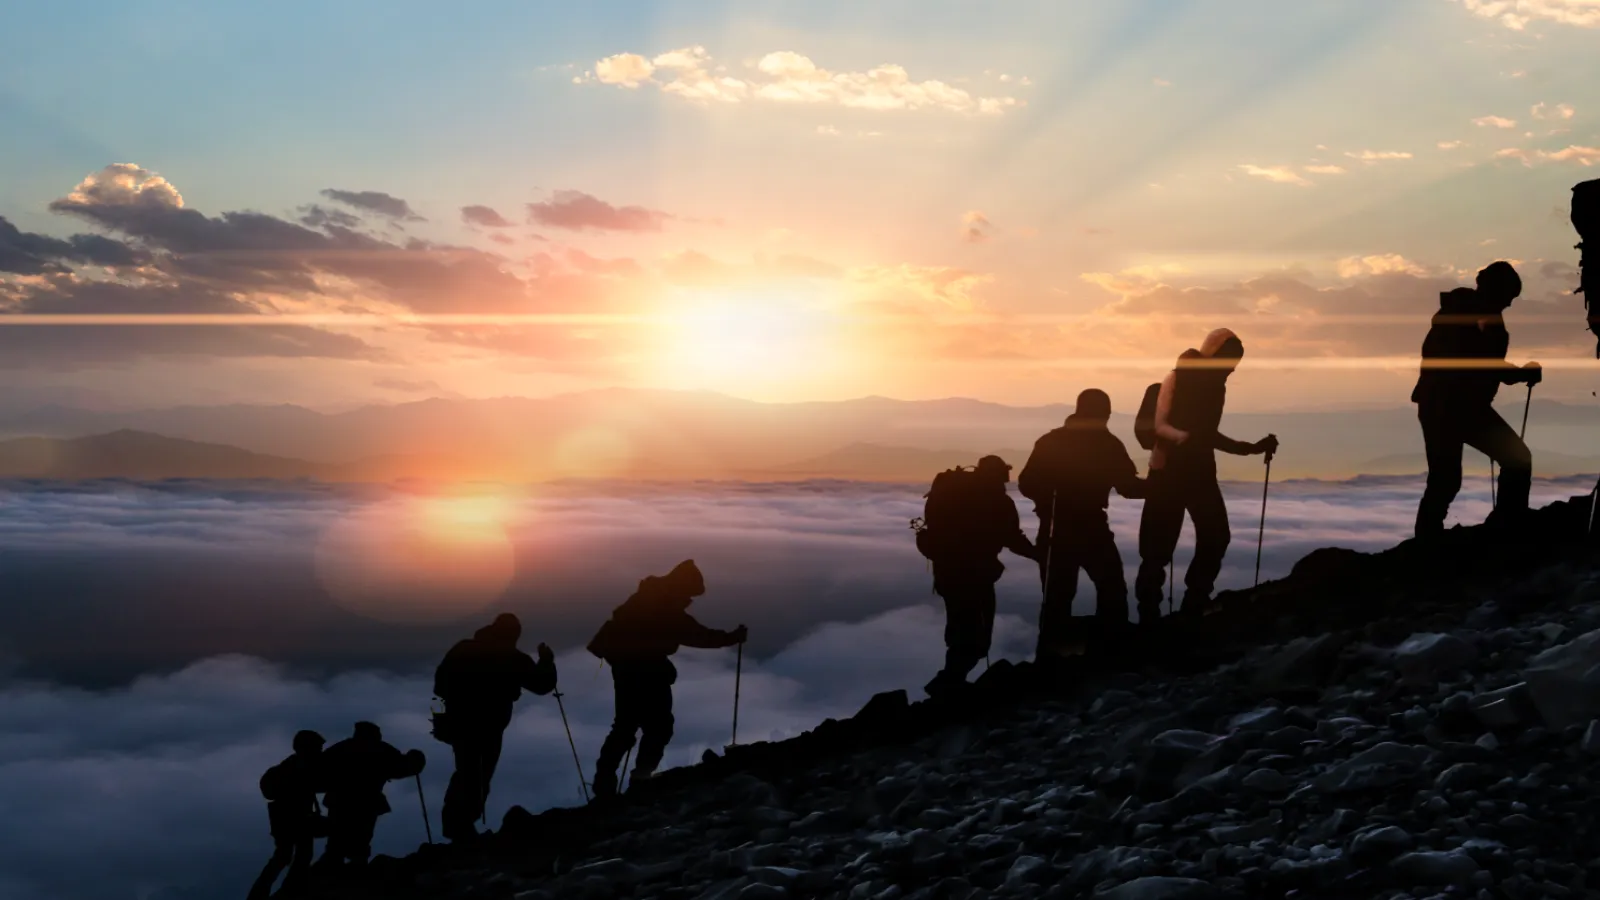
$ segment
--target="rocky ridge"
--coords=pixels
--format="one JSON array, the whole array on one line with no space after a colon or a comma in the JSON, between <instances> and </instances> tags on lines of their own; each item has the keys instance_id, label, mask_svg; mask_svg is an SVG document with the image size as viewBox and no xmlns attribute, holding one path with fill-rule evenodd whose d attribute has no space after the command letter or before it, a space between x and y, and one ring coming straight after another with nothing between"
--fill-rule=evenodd
<instances>
[{"instance_id":1,"label":"rocky ridge","mask_svg":"<svg viewBox=\"0 0 1600 900\"><path fill-rule=\"evenodd\" d=\"M1593 801L1600 770L1600 570L1588 530L1588 495L1540 509L1512 533L1464 527L1426 545L1411 541L1377 555L1330 548L1309 554L1286 579L1219 596L1222 612L1151 637L1101 636L1092 653L1048 674L1029 663L995 665L961 697L911 704L903 691L877 696L852 720L827 722L793 740L736 747L699 765L666 772L616 804L533 814L513 807L494 836L471 848L425 847L407 860L376 859L367 878L324 891L329 897L456 898L845 898L1094 897L1109 900L1182 900L1218 897L1600 897L1600 813Z\"/></svg>"}]
</instances>

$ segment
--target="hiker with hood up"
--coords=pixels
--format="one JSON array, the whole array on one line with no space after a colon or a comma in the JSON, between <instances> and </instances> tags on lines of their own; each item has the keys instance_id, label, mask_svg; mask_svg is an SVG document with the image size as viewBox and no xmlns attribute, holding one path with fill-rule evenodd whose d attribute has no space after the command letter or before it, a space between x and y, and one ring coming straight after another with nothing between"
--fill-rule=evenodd
<instances>
[{"instance_id":1,"label":"hiker with hood up","mask_svg":"<svg viewBox=\"0 0 1600 900\"><path fill-rule=\"evenodd\" d=\"M934 590L944 601L947 615L944 636L946 648L945 665L924 688L931 698L964 684L970 671L987 656L991 646L996 605L995 586L1005 569L998 556L1004 548L1033 561L1039 555L1022 530L1016 505L1006 490L1012 468L1001 457L990 455L979 460L975 469L954 469L939 473L926 497L925 527L917 532L917 549L932 562Z\"/></svg>"},{"instance_id":2,"label":"hiker with hood up","mask_svg":"<svg viewBox=\"0 0 1600 900\"><path fill-rule=\"evenodd\" d=\"M664 576L648 576L641 580L635 593L616 609L588 646L590 652L610 664L614 684L615 712L613 725L602 746L593 779L593 797L598 800L616 796L619 765L638 739L638 752L630 778L630 786L646 782L659 765L674 728L672 688L678 673L670 658L682 646L714 650L744 643L748 630L742 624L732 631L715 630L699 623L687 612L695 597L705 594L703 575L692 560L684 560Z\"/></svg>"},{"instance_id":3,"label":"hiker with hood up","mask_svg":"<svg viewBox=\"0 0 1600 900\"><path fill-rule=\"evenodd\" d=\"M326 788L321 755L325 739L315 731L301 730L293 739L293 754L267 770L260 779L260 790L268 802L268 819L275 846L274 852L249 892L249 900L264 900L272 895L272 886L284 869L289 869L280 894L288 895L305 889L311 865L315 838L326 835L326 820L320 815L316 795Z\"/></svg>"},{"instance_id":4,"label":"hiker with hood up","mask_svg":"<svg viewBox=\"0 0 1600 900\"><path fill-rule=\"evenodd\" d=\"M1423 367L1410 399L1417 404L1428 464L1427 485L1416 516L1415 535L1420 537L1442 533L1447 511L1461 487L1463 446L1471 446L1501 465L1497 504L1489 517L1491 524L1502 524L1527 511L1532 473L1531 453L1520 436L1491 406L1501 384L1539 384L1543 373L1535 361L1520 368L1504 360L1510 343L1502 314L1521 293L1522 281L1511 264L1499 260L1477 273L1476 289L1460 288L1441 294L1440 306L1422 346Z\"/></svg>"},{"instance_id":5,"label":"hiker with hood up","mask_svg":"<svg viewBox=\"0 0 1600 900\"><path fill-rule=\"evenodd\" d=\"M371 855L371 844L378 818L392 810L383 791L387 781L414 777L423 770L426 761L423 752L415 749L404 753L382 739L381 729L370 721L355 722L353 736L329 746L322 754L326 788L324 800L328 816L328 840L318 868L348 863L364 865Z\"/></svg>"},{"instance_id":6,"label":"hiker with hood up","mask_svg":"<svg viewBox=\"0 0 1600 900\"><path fill-rule=\"evenodd\" d=\"M1215 452L1244 456L1276 453L1279 439L1270 434L1254 444L1236 440L1219 432L1226 394L1226 383L1244 354L1241 340L1224 327L1209 333L1199 350L1187 349L1161 384L1156 410L1146 498L1141 518L1139 542L1141 562L1134 588L1141 624L1155 623L1160 617L1160 608L1167 567L1171 564L1186 512L1195 526L1194 555L1184 578L1185 590L1181 610L1185 617L1207 613L1215 584L1231 537L1227 510L1218 481Z\"/></svg>"},{"instance_id":7,"label":"hiker with hood up","mask_svg":"<svg viewBox=\"0 0 1600 900\"><path fill-rule=\"evenodd\" d=\"M1096 590L1096 621L1113 625L1128 624L1127 584L1122 560L1108 521L1109 493L1114 489L1124 498L1137 499L1145 497L1145 484L1122 441L1106 428L1112 411L1110 397L1100 389L1087 389L1078 395L1075 412L1059 427L1039 438L1017 481L1019 492L1033 502L1040 523L1036 543L1045 595L1040 613L1036 661L1061 656L1072 641L1072 607L1081 570L1086 571Z\"/></svg>"},{"instance_id":8,"label":"hiker with hood up","mask_svg":"<svg viewBox=\"0 0 1600 900\"><path fill-rule=\"evenodd\" d=\"M434 694L445 702L446 712L436 718L435 736L452 747L455 767L446 791L441 815L443 836L452 843L477 837L475 821L483 815L490 786L502 749L503 733L511 719L513 707L523 690L539 695L549 695L557 686L557 674L552 651L543 642L537 646L538 662L517 648L522 626L516 616L506 612L469 638L454 645L436 670Z\"/></svg>"}]
</instances>

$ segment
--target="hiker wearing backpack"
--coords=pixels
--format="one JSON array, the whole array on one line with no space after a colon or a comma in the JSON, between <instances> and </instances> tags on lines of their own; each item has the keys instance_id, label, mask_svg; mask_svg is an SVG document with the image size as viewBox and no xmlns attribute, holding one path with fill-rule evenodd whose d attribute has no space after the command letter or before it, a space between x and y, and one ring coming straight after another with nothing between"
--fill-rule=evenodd
<instances>
[{"instance_id":1,"label":"hiker wearing backpack","mask_svg":"<svg viewBox=\"0 0 1600 900\"><path fill-rule=\"evenodd\" d=\"M1163 583L1179 539L1185 513L1193 520L1195 531L1194 556L1185 575L1185 592L1181 609L1185 617L1207 613L1212 593L1231 537L1226 506L1218 482L1215 451L1244 456L1276 453L1278 438L1270 434L1254 444L1236 440L1218 431L1224 408L1227 380L1243 357L1243 344L1233 332L1224 328L1209 333L1199 350L1187 349L1155 392L1155 408L1148 421L1148 435L1152 449L1145 503L1141 518L1139 542L1141 562L1134 588L1141 625L1159 620Z\"/></svg>"},{"instance_id":2,"label":"hiker wearing backpack","mask_svg":"<svg viewBox=\"0 0 1600 900\"><path fill-rule=\"evenodd\" d=\"M685 560L664 576L648 576L639 582L636 592L617 608L588 645L589 651L610 665L614 682L615 710L614 723L602 746L593 779L593 796L597 801L616 796L619 765L638 739L638 752L630 779L630 787L646 782L660 763L673 732L672 689L678 673L670 658L682 646L706 649L724 648L744 643L748 630L742 624L730 632L705 627L690 615L687 608L706 591L703 575L692 560Z\"/></svg>"},{"instance_id":3,"label":"hiker wearing backpack","mask_svg":"<svg viewBox=\"0 0 1600 900\"><path fill-rule=\"evenodd\" d=\"M1124 444L1106 428L1112 411L1108 394L1091 388L1078 395L1075 412L1062 425L1039 438L1017 481L1019 492L1033 502L1040 523L1037 542L1044 596L1040 614L1036 661L1061 655L1072 640L1072 610L1080 569L1086 571L1096 590L1096 621L1116 625L1128 624L1127 586L1122 560L1108 522L1109 493L1114 489L1126 499L1144 498L1145 486Z\"/></svg>"},{"instance_id":4,"label":"hiker wearing backpack","mask_svg":"<svg viewBox=\"0 0 1600 900\"><path fill-rule=\"evenodd\" d=\"M321 755L325 739L315 731L301 730L293 738L293 754L267 770L260 779L260 790L267 801L270 830L275 846L274 852L250 890L249 900L266 900L272 893L272 888L279 875L287 868L288 872L280 895L304 890L310 870L315 838L326 835L326 823L318 808L316 794L325 789Z\"/></svg>"},{"instance_id":5,"label":"hiker wearing backpack","mask_svg":"<svg viewBox=\"0 0 1600 900\"><path fill-rule=\"evenodd\" d=\"M965 683L968 674L990 651L995 613L995 585L1005 568L998 558L1003 548L1031 560L1039 558L1034 547L1022 531L1016 506L1006 490L1011 468L1000 456L984 456L974 469L955 468L938 474L926 496L925 515L915 540L919 551L932 562L934 590L944 600L947 616L944 638L946 649L945 665L924 688L932 697Z\"/></svg>"},{"instance_id":6,"label":"hiker wearing backpack","mask_svg":"<svg viewBox=\"0 0 1600 900\"><path fill-rule=\"evenodd\" d=\"M1518 367L1505 361L1509 340L1502 313L1521 292L1521 279L1510 264L1499 260L1478 273L1475 290L1461 287L1440 295L1440 308L1422 345L1423 367L1410 399L1417 404L1428 464L1427 484L1416 515L1415 536L1422 537L1442 533L1447 512L1461 486L1463 446L1478 448L1501 466L1497 503L1489 518L1491 524L1502 524L1527 510L1532 473L1531 454L1522 438L1491 406L1501 384L1539 384L1543 375L1537 362Z\"/></svg>"},{"instance_id":7,"label":"hiker wearing backpack","mask_svg":"<svg viewBox=\"0 0 1600 900\"><path fill-rule=\"evenodd\" d=\"M506 612L469 638L454 645L436 670L434 694L445 703L445 712L435 716L435 737L452 746L455 768L448 784L441 813L443 837L452 842L468 841L478 836L475 822L483 816L490 785L502 750L503 734L511 719L514 705L523 690L539 695L549 695L557 686L557 674L552 650L542 643L537 646L538 662L516 647L521 634L520 620Z\"/></svg>"},{"instance_id":8,"label":"hiker wearing backpack","mask_svg":"<svg viewBox=\"0 0 1600 900\"><path fill-rule=\"evenodd\" d=\"M364 866L371 854L371 844L378 818L392 810L384 794L385 784L391 780L410 778L420 773L426 764L423 752L415 749L404 753L382 739L381 729L372 722L363 721L355 723L353 735L326 748L321 756L326 788L324 800L328 816L328 838L324 853L317 865L318 869L351 863Z\"/></svg>"}]
</instances>

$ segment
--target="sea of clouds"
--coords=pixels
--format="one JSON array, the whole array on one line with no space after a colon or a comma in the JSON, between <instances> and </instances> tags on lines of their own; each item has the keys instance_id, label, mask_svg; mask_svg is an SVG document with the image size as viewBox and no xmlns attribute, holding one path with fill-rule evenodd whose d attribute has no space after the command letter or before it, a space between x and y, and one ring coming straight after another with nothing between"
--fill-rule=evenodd
<instances>
[{"instance_id":1,"label":"sea of clouds","mask_svg":"<svg viewBox=\"0 0 1600 900\"><path fill-rule=\"evenodd\" d=\"M581 646L641 577L693 556L705 572L709 590L692 611L714 628L747 623L753 636L742 667L740 742L793 736L825 718L850 715L875 692L904 687L914 694L942 662L942 611L906 525L920 513L922 487L819 483L792 485L563 485L517 495L505 505L506 532L515 551L516 578L493 605L414 621L382 621L327 596L313 560L322 535L354 512L399 502L389 491L312 484L13 484L0 488L0 573L12 598L0 615L9 678L0 684L0 786L9 825L0 847L0 898L104 897L170 900L242 895L272 849L257 777L286 753L295 730L311 727L336 741L360 718L377 722L392 743L429 754L421 785L434 826L450 766L448 749L427 736L432 667L446 648L504 608L523 617L525 650L544 639L556 649L566 712L587 778L610 720L610 677ZM1317 546L1382 549L1408 536L1421 483L1410 478L1372 478L1343 483L1291 482L1272 485L1263 545L1262 578L1278 577ZM555 699L526 696L518 705L490 800L491 828L512 803L535 809L581 802L578 778ZM688 764L731 738L735 653L683 650L676 696L677 733L664 765ZM1023 659L1031 652L1039 591L1036 570L1009 555L1000 593L994 657ZM1235 539L1219 587L1247 587L1253 579L1261 484L1226 485ZM426 839L415 784L394 782L387 790L395 810L379 823L376 851L404 855ZM1139 503L1113 498L1111 517L1132 576ZM1487 477L1467 485L1451 521L1480 521L1489 508ZM1535 483L1535 504L1585 492L1584 478ZM1085 580L1078 607L1086 613L1093 592Z\"/></svg>"}]
</instances>

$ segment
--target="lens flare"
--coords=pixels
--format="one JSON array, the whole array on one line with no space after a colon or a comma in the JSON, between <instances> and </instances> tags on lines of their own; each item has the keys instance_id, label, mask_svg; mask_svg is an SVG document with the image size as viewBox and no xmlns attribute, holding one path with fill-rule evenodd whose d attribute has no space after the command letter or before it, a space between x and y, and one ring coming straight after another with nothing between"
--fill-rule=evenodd
<instances>
[{"instance_id":1,"label":"lens flare","mask_svg":"<svg viewBox=\"0 0 1600 900\"><path fill-rule=\"evenodd\" d=\"M405 497L360 508L337 521L323 533L315 552L315 566L321 584L338 604L365 617L397 623L419 623L454 620L481 611L503 596L515 573L515 551L507 526L516 508L509 497L492 494Z\"/></svg>"}]
</instances>

